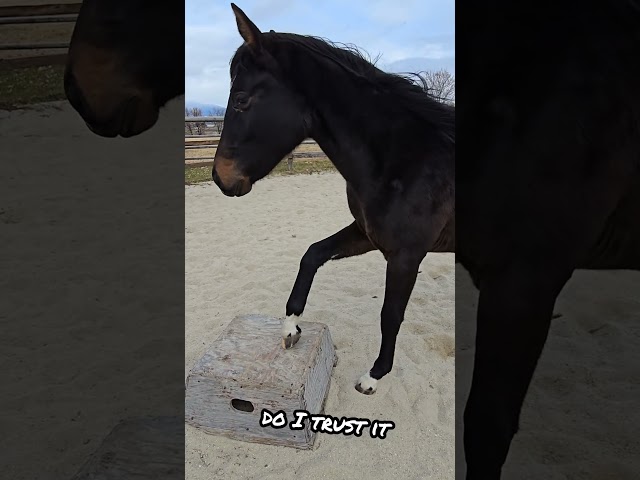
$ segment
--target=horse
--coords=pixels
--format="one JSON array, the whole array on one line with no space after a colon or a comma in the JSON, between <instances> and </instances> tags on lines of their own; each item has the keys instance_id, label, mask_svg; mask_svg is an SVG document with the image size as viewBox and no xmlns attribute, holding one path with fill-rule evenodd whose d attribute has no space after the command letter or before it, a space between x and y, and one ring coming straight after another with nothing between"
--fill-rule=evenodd
<instances>
[{"instance_id":1,"label":"horse","mask_svg":"<svg viewBox=\"0 0 640 480\"><path fill-rule=\"evenodd\" d=\"M518 426L521 408L548 333L557 296L576 269L640 269L640 67L640 9L637 2L623 0L596 6L573 2L552 5L553 14L536 4L492 1L487 4L464 7L456 28L465 35L457 50L459 60L457 99L459 106L457 132L462 143L457 165L457 228L456 261L467 270L479 292L475 357L471 388L464 412L464 445L467 467L466 480L498 480Z\"/></svg>"},{"instance_id":2,"label":"horse","mask_svg":"<svg viewBox=\"0 0 640 480\"><path fill-rule=\"evenodd\" d=\"M240 8L231 3L239 33L244 41L232 57L230 67L231 89L222 132L212 170L213 181L226 196L239 197L249 193L254 183L263 178L290 152L306 138L314 138L346 181L347 202L355 221L336 233L311 245L301 259L297 276L287 303L282 329L282 346L287 350L297 343L302 332L299 325L316 271L327 262L379 250L387 261L385 294L381 315L381 344L379 354L371 369L358 379L355 390L364 394L374 394L380 379L391 372L397 337L421 262L428 252L454 252L455 239L455 109L433 98L414 82L403 76L386 73L376 67L354 48L341 48L323 39L289 33L261 32Z\"/></svg>"},{"instance_id":3,"label":"horse","mask_svg":"<svg viewBox=\"0 0 640 480\"><path fill-rule=\"evenodd\" d=\"M82 117L91 131L103 137L132 137L147 131L157 122L159 111L167 102L183 94L185 89L184 68L184 4L175 2L150 2L142 0L85 0L81 6L71 39L64 76L64 91L71 105Z\"/></svg>"}]
</instances>

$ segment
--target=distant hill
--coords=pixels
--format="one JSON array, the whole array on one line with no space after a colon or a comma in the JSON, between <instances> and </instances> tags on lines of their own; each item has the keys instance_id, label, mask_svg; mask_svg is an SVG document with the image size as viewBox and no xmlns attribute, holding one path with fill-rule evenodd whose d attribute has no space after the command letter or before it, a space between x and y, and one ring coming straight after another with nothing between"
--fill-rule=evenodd
<instances>
[{"instance_id":1,"label":"distant hill","mask_svg":"<svg viewBox=\"0 0 640 480\"><path fill-rule=\"evenodd\" d=\"M185 108L190 109L194 108L198 108L201 110L203 115L218 115L223 116L227 108L214 104L205 103L201 102L187 101L185 103Z\"/></svg>"}]
</instances>

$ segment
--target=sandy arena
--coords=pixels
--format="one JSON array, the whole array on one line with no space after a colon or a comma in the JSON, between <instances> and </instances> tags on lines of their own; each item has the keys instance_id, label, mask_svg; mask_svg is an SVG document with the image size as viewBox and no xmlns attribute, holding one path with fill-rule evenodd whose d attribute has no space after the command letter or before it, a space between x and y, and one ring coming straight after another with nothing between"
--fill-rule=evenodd
<instances>
[{"instance_id":1,"label":"sandy arena","mask_svg":"<svg viewBox=\"0 0 640 480\"><path fill-rule=\"evenodd\" d=\"M413 478L452 479L454 474L454 375L455 283L453 254L429 254L424 261L398 338L394 370L379 383L377 394L368 397L353 388L359 376L370 368L378 353L380 338L380 310L383 303L386 261L378 251L363 256L330 262L317 272L303 319L328 323L340 359L333 375L324 413L331 415L395 421L396 426L385 440L319 433L315 451L298 451L292 448L246 443L209 435L187 425L187 479L235 478L244 479L322 478L345 479L365 474L370 478ZM236 314L261 313L281 317L302 256L310 244L330 235L353 221L347 206L344 180L336 173L269 178L257 183L251 193L241 198L225 198L212 182L186 187L186 373Z\"/></svg>"}]
</instances>

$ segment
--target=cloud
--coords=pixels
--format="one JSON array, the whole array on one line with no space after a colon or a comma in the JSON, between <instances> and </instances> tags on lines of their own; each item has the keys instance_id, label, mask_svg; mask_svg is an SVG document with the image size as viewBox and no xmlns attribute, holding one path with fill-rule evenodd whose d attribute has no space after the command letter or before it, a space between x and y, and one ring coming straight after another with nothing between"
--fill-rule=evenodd
<instances>
[{"instance_id":1,"label":"cloud","mask_svg":"<svg viewBox=\"0 0 640 480\"><path fill-rule=\"evenodd\" d=\"M399 46L387 43L376 46L381 53L381 61L388 63L398 61L406 58L419 57L435 60L440 60L454 58L455 54L453 50L445 44L439 43L429 43L416 46L412 48L403 45Z\"/></svg>"},{"instance_id":2,"label":"cloud","mask_svg":"<svg viewBox=\"0 0 640 480\"><path fill-rule=\"evenodd\" d=\"M455 60L452 58L436 59L421 57L415 57L411 58L406 58L386 64L381 64L380 67L386 71L397 73L405 73L409 72L416 73L424 71L431 71L446 70L455 75Z\"/></svg>"},{"instance_id":3,"label":"cloud","mask_svg":"<svg viewBox=\"0 0 640 480\"><path fill-rule=\"evenodd\" d=\"M249 10L242 10L251 18L267 19L276 17L282 13L295 7L297 2L294 0L256 0L253 4L249 15Z\"/></svg>"},{"instance_id":4,"label":"cloud","mask_svg":"<svg viewBox=\"0 0 640 480\"><path fill-rule=\"evenodd\" d=\"M187 27L185 33L185 78L186 98L198 101L215 103L225 105L229 87L229 62L236 49L243 43L236 29L221 25L220 21L209 26Z\"/></svg>"},{"instance_id":5,"label":"cloud","mask_svg":"<svg viewBox=\"0 0 640 480\"><path fill-rule=\"evenodd\" d=\"M436 70L442 68L455 72L454 0L411 0L400 2L373 0L353 0L349 2L336 0L242 0L241 7L260 29L322 36L334 41L354 44L368 53L373 60L380 55L377 65L382 69L396 72L401 71ZM237 30L233 14L228 3L208 0L191 0L186 3L185 64L186 100L226 105L229 92L229 60L242 42Z\"/></svg>"},{"instance_id":6,"label":"cloud","mask_svg":"<svg viewBox=\"0 0 640 480\"><path fill-rule=\"evenodd\" d=\"M406 0L402 2L392 1L383 1L377 0L370 2L367 12L370 18L375 21L383 24L392 25L396 25L403 24L410 21L415 11L415 0Z\"/></svg>"}]
</instances>

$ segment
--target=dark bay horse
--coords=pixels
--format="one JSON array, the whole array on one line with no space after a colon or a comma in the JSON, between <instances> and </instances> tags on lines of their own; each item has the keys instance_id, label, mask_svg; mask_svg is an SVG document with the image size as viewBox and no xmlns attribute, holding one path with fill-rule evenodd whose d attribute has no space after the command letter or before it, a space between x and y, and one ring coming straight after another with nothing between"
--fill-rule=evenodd
<instances>
[{"instance_id":1,"label":"dark bay horse","mask_svg":"<svg viewBox=\"0 0 640 480\"><path fill-rule=\"evenodd\" d=\"M160 108L170 100L184 93L184 3L172 1L162 2L152 2L145 0L85 0L82 4L71 40L64 80L65 93L71 104L79 113L93 132L104 137L129 137L137 135L151 128L157 121Z\"/></svg>"},{"instance_id":2,"label":"dark bay horse","mask_svg":"<svg viewBox=\"0 0 640 480\"><path fill-rule=\"evenodd\" d=\"M457 230L456 259L467 269L479 291L475 361L472 383L464 415L464 441L468 480L498 480L518 425L521 408L548 333L557 296L576 269L640 269L640 4L636 1L587 2L557 2L546 8L537 3L490 0L477 5L469 3L459 12L457 28L464 38L457 46L458 66L458 135L461 142L457 157Z\"/></svg>"},{"instance_id":3,"label":"dark bay horse","mask_svg":"<svg viewBox=\"0 0 640 480\"><path fill-rule=\"evenodd\" d=\"M315 273L326 261L359 255L378 249L387 261L385 297L381 314L382 339L379 355L372 368L359 379L355 389L364 394L374 394L379 380L392 370L396 340L421 262L428 252L453 252L455 239L455 113L453 108L436 101L408 79L382 72L355 51L340 48L317 38L285 33L262 33L240 9L232 4L239 32L245 41L232 58L230 71L232 85L222 133L212 172L213 180L228 197L248 194L254 183L264 177L291 151L307 137L315 139L346 181L347 199L354 221L339 232L310 246L300 262L300 268L287 304L282 333L284 348L291 348L302 334L297 322L303 313Z\"/></svg>"}]
</instances>

